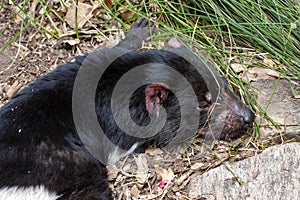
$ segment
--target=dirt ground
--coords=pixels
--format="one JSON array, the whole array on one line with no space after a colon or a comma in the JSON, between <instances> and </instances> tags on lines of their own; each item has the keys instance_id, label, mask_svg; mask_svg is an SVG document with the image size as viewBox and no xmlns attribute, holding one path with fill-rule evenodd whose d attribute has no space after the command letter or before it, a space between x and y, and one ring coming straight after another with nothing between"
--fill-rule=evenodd
<instances>
[{"instance_id":1,"label":"dirt ground","mask_svg":"<svg viewBox=\"0 0 300 200\"><path fill-rule=\"evenodd\" d=\"M83 41L75 47L63 42L69 38L69 37L62 38L57 40L53 39L49 40L37 30L33 28L28 28L13 42L0 54L0 98L2 103L5 102L8 98L22 87L31 82L40 76L52 70L59 65L72 60L74 56L83 54L92 51L96 45L92 37ZM1 36L0 39L0 45L2 48L14 37L19 34L21 25L14 23L13 17L13 13L9 8L5 8L0 11L1 20L0 25Z\"/></svg>"},{"instance_id":2,"label":"dirt ground","mask_svg":"<svg viewBox=\"0 0 300 200\"><path fill-rule=\"evenodd\" d=\"M132 156L121 161L115 166L108 166L110 172L109 179L116 198L118 199L192 199L186 192L186 187L192 177L201 174L210 169L218 166L227 161L237 161L256 154L262 151L263 149L254 145L251 129L244 137L233 142L216 141L210 145L214 153L203 151L203 147L200 142L196 142L186 147L181 147L171 153L156 149L150 149L145 153L132 158ZM77 55L82 55L102 46L105 42L105 38L90 34L83 37L79 43L75 45L71 45L65 41L75 39L74 35L69 35L65 37L57 39L46 39L44 34L40 31L38 27L30 27L19 36L0 54L0 106L7 101L15 93L20 89L40 76L52 70L59 65L72 60ZM13 38L20 33L20 27L27 24L15 23L14 18L14 14L10 8L4 7L0 12L0 45L1 49ZM267 140L266 146L279 143L277 140ZM164 182L164 180L172 180L169 182Z\"/></svg>"}]
</instances>

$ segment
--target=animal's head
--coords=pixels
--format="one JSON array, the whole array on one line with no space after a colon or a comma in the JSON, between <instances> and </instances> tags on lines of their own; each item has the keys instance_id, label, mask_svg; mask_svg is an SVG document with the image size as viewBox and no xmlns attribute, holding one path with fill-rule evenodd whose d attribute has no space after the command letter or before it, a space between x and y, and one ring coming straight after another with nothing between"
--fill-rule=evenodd
<instances>
[{"instance_id":1,"label":"animal's head","mask_svg":"<svg viewBox=\"0 0 300 200\"><path fill-rule=\"evenodd\" d=\"M188 59L175 52L167 50L152 50L148 51L133 51L122 55L112 62L104 72L98 84L96 95L96 107L98 120L105 133L114 144L125 150L130 149L134 144L138 143L144 146L152 145L161 147L167 144L171 141L177 143L192 137L197 133L198 128L206 127L200 133L205 136L213 133L216 139L223 139L234 138L240 135L245 128L253 121L254 115L248 107L229 90L226 82L223 82L221 78L214 79L204 70L210 67L204 62L194 57ZM216 101L217 91L220 93L221 100ZM211 132L211 127L215 128L216 131ZM193 59L197 63L192 63Z\"/></svg>"},{"instance_id":2,"label":"animal's head","mask_svg":"<svg viewBox=\"0 0 300 200\"><path fill-rule=\"evenodd\" d=\"M223 81L221 85L219 98L220 100L212 103L211 94L208 89L203 83L202 78L196 79L200 82L194 82L195 86L194 88L198 88L200 92L196 95L201 95L198 99L198 105L192 105L187 96L183 97L186 101L185 103L199 111L200 118L199 125L199 132L202 137L208 136L217 139L227 140L239 137L243 134L246 128L254 122L254 114L228 87L227 81L222 77ZM153 115L159 115L162 109L161 106L168 107L172 106L172 108L168 108L172 113L171 115L174 119L181 116L180 106L177 105L178 101L176 96L166 84L158 83L154 83L147 86L145 90L145 96L146 110ZM186 95L185 91L177 92L177 95Z\"/></svg>"}]
</instances>

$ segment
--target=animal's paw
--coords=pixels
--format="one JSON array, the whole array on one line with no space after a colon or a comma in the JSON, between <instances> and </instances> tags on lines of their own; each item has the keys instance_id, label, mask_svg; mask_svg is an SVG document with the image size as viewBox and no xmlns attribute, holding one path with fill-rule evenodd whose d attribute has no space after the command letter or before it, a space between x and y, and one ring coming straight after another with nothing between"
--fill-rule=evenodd
<instances>
[{"instance_id":1,"label":"animal's paw","mask_svg":"<svg viewBox=\"0 0 300 200\"><path fill-rule=\"evenodd\" d=\"M126 38L117 46L122 47L128 49L137 49L141 47L142 46L142 42L148 40L152 33L153 35L155 28L155 27L154 23L150 21L146 18L139 18L131 25L131 29L130 30L126 35Z\"/></svg>"}]
</instances>

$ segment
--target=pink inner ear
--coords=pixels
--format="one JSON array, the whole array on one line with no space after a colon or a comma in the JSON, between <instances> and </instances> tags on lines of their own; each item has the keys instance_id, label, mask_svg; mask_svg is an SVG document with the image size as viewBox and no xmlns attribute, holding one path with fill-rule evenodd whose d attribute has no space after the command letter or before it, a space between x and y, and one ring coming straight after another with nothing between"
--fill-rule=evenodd
<instances>
[{"instance_id":1,"label":"pink inner ear","mask_svg":"<svg viewBox=\"0 0 300 200\"><path fill-rule=\"evenodd\" d=\"M160 110L160 106L159 105L161 101L167 99L168 95L168 91L169 89L167 85L163 83L156 83L148 85L145 92L146 102L146 107L147 111L151 114L156 114L158 117Z\"/></svg>"}]
</instances>

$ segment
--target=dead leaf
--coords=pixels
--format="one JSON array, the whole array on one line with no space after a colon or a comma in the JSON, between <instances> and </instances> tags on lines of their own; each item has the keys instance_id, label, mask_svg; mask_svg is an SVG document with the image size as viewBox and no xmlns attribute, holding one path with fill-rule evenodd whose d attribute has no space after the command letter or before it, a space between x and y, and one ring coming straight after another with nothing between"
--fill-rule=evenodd
<instances>
[{"instance_id":1,"label":"dead leaf","mask_svg":"<svg viewBox=\"0 0 300 200\"><path fill-rule=\"evenodd\" d=\"M161 12L161 6L159 4L155 3L150 3L149 6L149 10L152 10L152 12Z\"/></svg>"},{"instance_id":2,"label":"dead leaf","mask_svg":"<svg viewBox=\"0 0 300 200\"><path fill-rule=\"evenodd\" d=\"M245 71L246 67L242 64L238 63L233 63L229 65L231 66L231 68L237 73L239 73Z\"/></svg>"},{"instance_id":3,"label":"dead leaf","mask_svg":"<svg viewBox=\"0 0 300 200\"><path fill-rule=\"evenodd\" d=\"M136 176L139 183L145 183L148 179L148 175L149 177L148 173L149 169L147 160L145 154L139 154L136 158L135 156L135 161L137 165L138 168L136 174L137 172Z\"/></svg>"},{"instance_id":4,"label":"dead leaf","mask_svg":"<svg viewBox=\"0 0 300 200\"><path fill-rule=\"evenodd\" d=\"M263 61L264 64L272 68L277 69L278 69L278 67L276 63L272 60L268 58L264 58Z\"/></svg>"},{"instance_id":5,"label":"dead leaf","mask_svg":"<svg viewBox=\"0 0 300 200\"><path fill-rule=\"evenodd\" d=\"M136 185L133 185L130 192L132 196L138 197L141 191L140 191Z\"/></svg>"},{"instance_id":6,"label":"dead leaf","mask_svg":"<svg viewBox=\"0 0 300 200\"><path fill-rule=\"evenodd\" d=\"M64 40L63 43L67 43L72 46L73 46L80 43L80 39L76 38L77 39L68 40Z\"/></svg>"},{"instance_id":7,"label":"dead leaf","mask_svg":"<svg viewBox=\"0 0 300 200\"><path fill-rule=\"evenodd\" d=\"M251 80L258 80L265 79L269 79L273 80L278 78L280 76L279 72L275 71L271 69L256 67L251 67L253 68L248 68L248 72L249 74L248 78Z\"/></svg>"},{"instance_id":8,"label":"dead leaf","mask_svg":"<svg viewBox=\"0 0 300 200\"><path fill-rule=\"evenodd\" d=\"M122 13L121 14L122 19L127 20L135 16L135 13L131 11L130 11L126 9L130 7L126 2L125 4L119 7L118 6L118 11ZM128 11L125 11L126 10Z\"/></svg>"},{"instance_id":9,"label":"dead leaf","mask_svg":"<svg viewBox=\"0 0 300 200\"><path fill-rule=\"evenodd\" d=\"M6 95L10 98L16 93L17 93L22 86L23 85L16 80L8 90L6 93Z\"/></svg>"},{"instance_id":10,"label":"dead leaf","mask_svg":"<svg viewBox=\"0 0 300 200\"><path fill-rule=\"evenodd\" d=\"M168 168L167 170L159 166L155 166L155 170L158 175L160 176L162 181L171 181L175 176L171 168Z\"/></svg>"},{"instance_id":11,"label":"dead leaf","mask_svg":"<svg viewBox=\"0 0 300 200\"><path fill-rule=\"evenodd\" d=\"M26 16L19 8L19 7L14 5L13 1L9 0L11 1L8 1L9 5L11 5L12 11L15 15L16 14L15 18L14 19L15 24L17 24L23 20L23 18L26 18Z\"/></svg>"},{"instance_id":12,"label":"dead leaf","mask_svg":"<svg viewBox=\"0 0 300 200\"><path fill-rule=\"evenodd\" d=\"M108 181L115 180L117 178L119 171L114 165L108 164L106 167L108 171L107 179Z\"/></svg>"},{"instance_id":13,"label":"dead leaf","mask_svg":"<svg viewBox=\"0 0 300 200\"><path fill-rule=\"evenodd\" d=\"M35 16L35 11L38 4L38 0L33 0L31 3L31 5L28 13L31 18L33 19Z\"/></svg>"},{"instance_id":14,"label":"dead leaf","mask_svg":"<svg viewBox=\"0 0 300 200\"><path fill-rule=\"evenodd\" d=\"M178 185L181 185L183 181L187 179L188 178L190 174L187 173L185 174L181 176L179 176L181 177L177 179L176 182Z\"/></svg>"},{"instance_id":15,"label":"dead leaf","mask_svg":"<svg viewBox=\"0 0 300 200\"><path fill-rule=\"evenodd\" d=\"M153 156L156 155L163 154L163 152L160 148L150 147L151 148L147 148L145 151L145 153Z\"/></svg>"},{"instance_id":16,"label":"dead leaf","mask_svg":"<svg viewBox=\"0 0 300 200\"><path fill-rule=\"evenodd\" d=\"M112 10L113 4L111 0L104 0L104 2L109 9ZM97 3L98 3L98 2L97 1Z\"/></svg>"},{"instance_id":17,"label":"dead leaf","mask_svg":"<svg viewBox=\"0 0 300 200\"><path fill-rule=\"evenodd\" d=\"M132 164L128 163L130 164L123 165L125 166L122 168L122 171L126 172L130 172L132 169Z\"/></svg>"},{"instance_id":18,"label":"dead leaf","mask_svg":"<svg viewBox=\"0 0 300 200\"><path fill-rule=\"evenodd\" d=\"M95 6L92 6L88 4L84 3L78 2L77 13L77 17L78 29L81 29L86 23L89 19L93 17L93 13L92 15L93 10L94 10L99 7L99 5ZM69 26L74 29L76 28L75 13L76 4L74 3L72 3L68 10L67 15L66 13L65 19Z\"/></svg>"},{"instance_id":19,"label":"dead leaf","mask_svg":"<svg viewBox=\"0 0 300 200\"><path fill-rule=\"evenodd\" d=\"M204 164L202 163L196 163L192 165L191 168L193 170L197 170L204 166Z\"/></svg>"}]
</instances>

